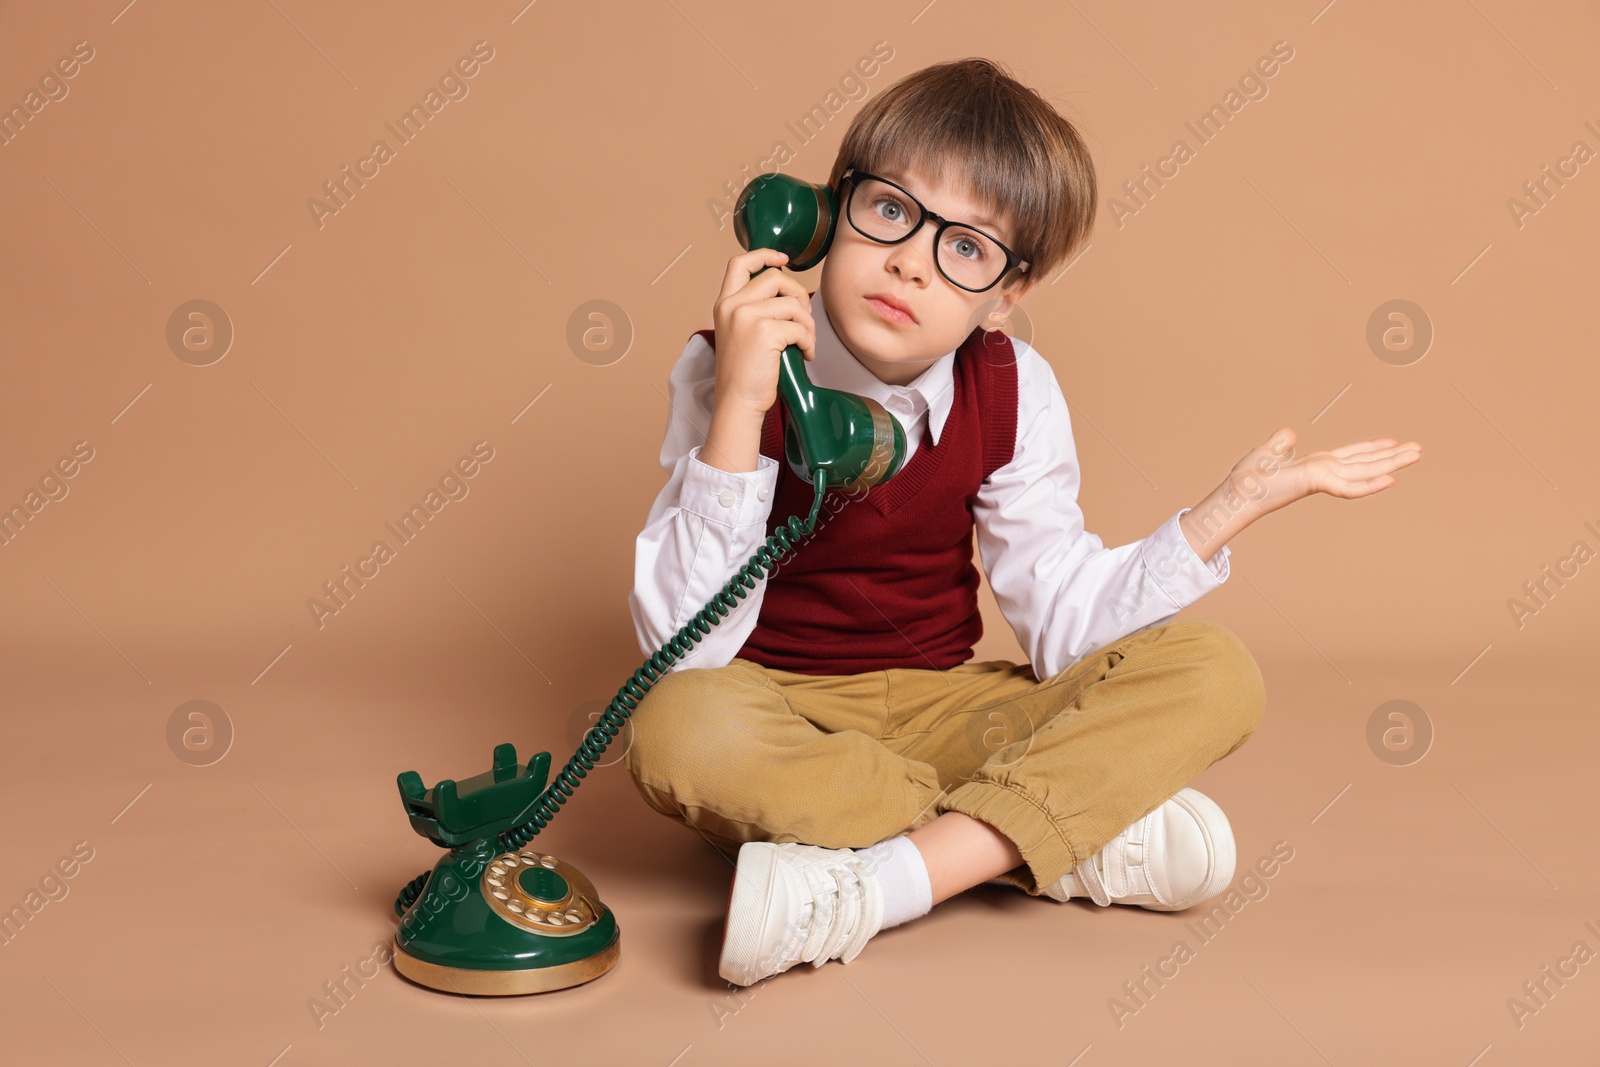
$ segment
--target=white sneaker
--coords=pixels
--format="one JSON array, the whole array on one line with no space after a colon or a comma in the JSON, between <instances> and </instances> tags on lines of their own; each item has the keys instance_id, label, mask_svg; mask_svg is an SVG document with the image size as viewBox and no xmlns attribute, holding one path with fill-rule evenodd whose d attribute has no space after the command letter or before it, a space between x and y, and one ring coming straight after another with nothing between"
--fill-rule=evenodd
<instances>
[{"instance_id":1,"label":"white sneaker","mask_svg":"<svg viewBox=\"0 0 1600 1067\"><path fill-rule=\"evenodd\" d=\"M1192 788L1185 788L1112 839L1103 849L1041 892L1057 901L1086 897L1099 905L1128 904L1159 911L1179 911L1222 893L1233 877L1236 859L1235 840L1228 820L1216 802Z\"/></svg>"},{"instance_id":2,"label":"white sneaker","mask_svg":"<svg viewBox=\"0 0 1600 1067\"><path fill-rule=\"evenodd\" d=\"M806 960L818 967L834 957L849 964L880 929L883 915L883 890L869 864L851 849L832 849L801 843L743 842L730 894L718 973L727 981L745 987Z\"/></svg>"}]
</instances>

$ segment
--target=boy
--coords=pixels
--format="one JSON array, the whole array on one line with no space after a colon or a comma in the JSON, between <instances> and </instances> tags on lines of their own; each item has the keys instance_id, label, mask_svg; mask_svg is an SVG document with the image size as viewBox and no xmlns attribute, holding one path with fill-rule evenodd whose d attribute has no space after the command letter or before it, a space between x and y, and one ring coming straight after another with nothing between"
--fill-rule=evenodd
<instances>
[{"instance_id":1,"label":"boy","mask_svg":"<svg viewBox=\"0 0 1600 1067\"><path fill-rule=\"evenodd\" d=\"M1352 499L1384 490L1421 449L1385 438L1291 459L1295 433L1285 426L1247 456L1198 506L1181 509L1145 540L1109 549L1083 527L1068 410L1049 363L996 328L1025 293L1064 264L1090 233L1096 193L1092 162L1075 128L1040 97L983 59L940 63L910 75L865 105L844 137L829 180L842 208L817 292L808 293L770 249L732 256L713 310L715 329L694 335L671 372L671 407L661 461L670 476L639 535L631 609L642 648L653 652L700 610L782 521L809 513L813 490L781 459L785 406L776 402L777 356L789 343L802 347L813 383L876 399L906 430L909 457L891 480L859 494L829 494L812 535L659 679L635 710L626 766L645 801L737 859L718 969L727 981L746 986L801 962L852 961L871 937L982 881L1015 886L1032 895L1177 911L1221 893L1234 875L1234 836L1220 807L1185 783L1248 740L1265 709L1264 681L1249 651L1220 624L1170 619L1229 577L1227 541L1256 518L1316 491ZM973 532L992 589L1031 663L969 662L980 627Z\"/></svg>"}]
</instances>

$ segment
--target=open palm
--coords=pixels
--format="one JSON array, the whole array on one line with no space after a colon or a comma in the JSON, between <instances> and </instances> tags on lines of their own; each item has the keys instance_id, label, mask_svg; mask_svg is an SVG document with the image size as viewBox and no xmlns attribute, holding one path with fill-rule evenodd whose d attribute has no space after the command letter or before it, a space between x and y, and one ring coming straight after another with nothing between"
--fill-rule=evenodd
<instances>
[{"instance_id":1,"label":"open palm","mask_svg":"<svg viewBox=\"0 0 1600 1067\"><path fill-rule=\"evenodd\" d=\"M1350 499L1373 495L1396 483L1393 472L1420 460L1422 447L1413 440L1400 445L1394 438L1382 438L1296 456L1293 451L1297 436L1291 427L1282 427L1236 465L1229 477L1233 491L1251 502L1263 514L1317 492Z\"/></svg>"}]
</instances>

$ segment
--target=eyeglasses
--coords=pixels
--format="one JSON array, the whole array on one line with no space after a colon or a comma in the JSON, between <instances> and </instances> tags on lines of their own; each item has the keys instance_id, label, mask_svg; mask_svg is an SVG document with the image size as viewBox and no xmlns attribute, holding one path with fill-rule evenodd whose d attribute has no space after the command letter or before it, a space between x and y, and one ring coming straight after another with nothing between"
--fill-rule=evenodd
<instances>
[{"instance_id":1,"label":"eyeglasses","mask_svg":"<svg viewBox=\"0 0 1600 1067\"><path fill-rule=\"evenodd\" d=\"M853 229L879 244L897 244L908 240L930 219L938 226L934 236L936 267L949 282L969 292L983 292L993 287L1014 267L1024 274L1030 265L997 239L972 225L953 222L928 210L904 188L886 179L853 169L843 177L850 187L845 213Z\"/></svg>"}]
</instances>

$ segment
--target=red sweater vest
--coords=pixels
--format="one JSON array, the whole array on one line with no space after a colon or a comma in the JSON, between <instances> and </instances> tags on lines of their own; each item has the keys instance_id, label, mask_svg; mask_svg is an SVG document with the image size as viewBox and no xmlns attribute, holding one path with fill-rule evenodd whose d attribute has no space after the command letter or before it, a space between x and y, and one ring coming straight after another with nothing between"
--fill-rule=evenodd
<instances>
[{"instance_id":1,"label":"red sweater vest","mask_svg":"<svg viewBox=\"0 0 1600 1067\"><path fill-rule=\"evenodd\" d=\"M980 580L973 562L973 504L981 483L1013 457L1017 424L1017 369L1011 340L1003 332L975 329L957 350L952 369L952 406L935 447L927 430L911 460L886 482L863 493L829 492L819 511L814 535L799 542L767 580L756 626L736 656L772 668L813 675L845 675L892 668L947 669L969 659L984 630L976 596ZM768 535L792 516L807 517L814 501L814 488L789 470L782 445L788 411L780 399L766 412L760 451L780 464ZM698 331L714 346L714 331Z\"/></svg>"}]
</instances>

